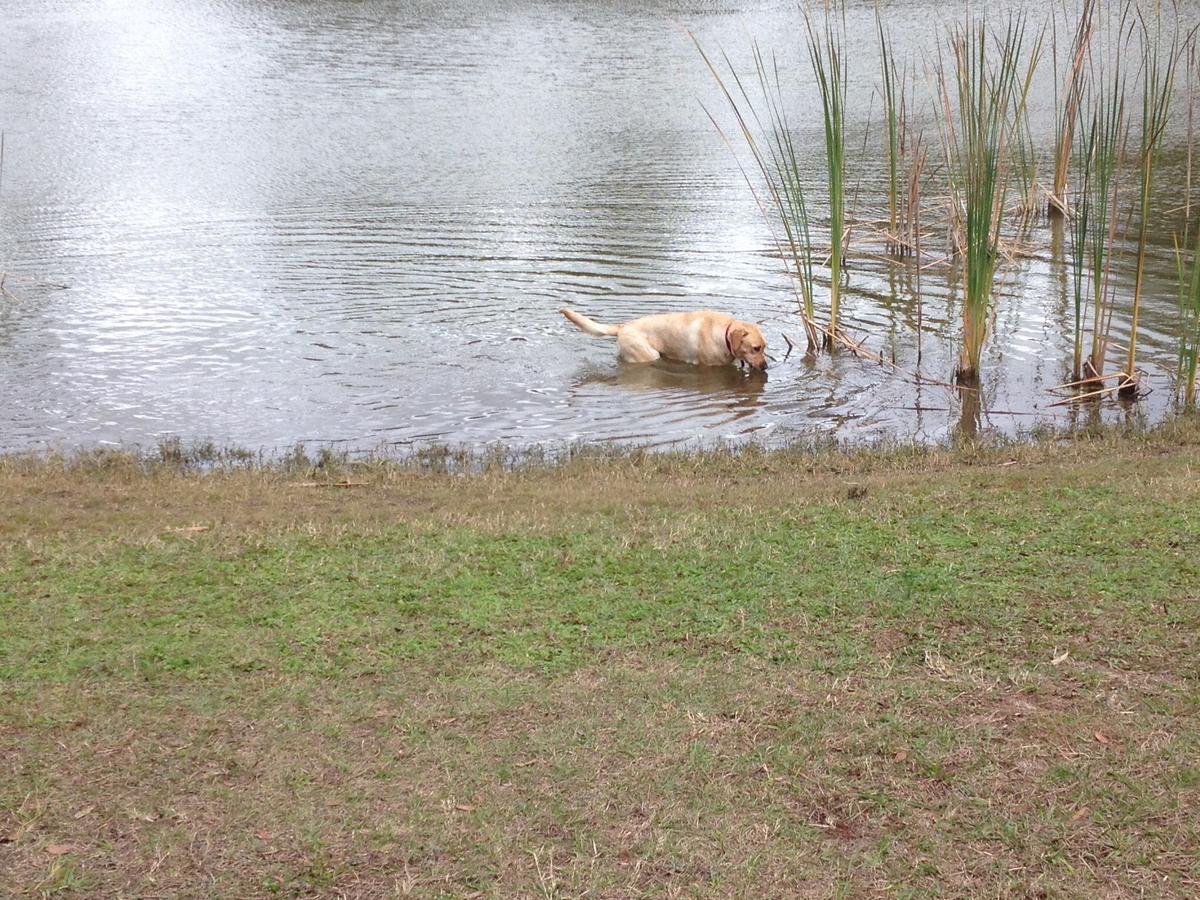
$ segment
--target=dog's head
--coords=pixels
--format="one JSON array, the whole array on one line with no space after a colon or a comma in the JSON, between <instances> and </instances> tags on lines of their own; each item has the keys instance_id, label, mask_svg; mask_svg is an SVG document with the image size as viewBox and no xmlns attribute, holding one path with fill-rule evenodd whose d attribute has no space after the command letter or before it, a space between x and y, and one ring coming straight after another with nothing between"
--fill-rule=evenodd
<instances>
[{"instance_id":1,"label":"dog's head","mask_svg":"<svg viewBox=\"0 0 1200 900\"><path fill-rule=\"evenodd\" d=\"M756 370L763 371L767 370L767 359L765 353L766 343L760 330L752 324L741 322L734 322L728 331L729 345L735 359L743 361Z\"/></svg>"}]
</instances>

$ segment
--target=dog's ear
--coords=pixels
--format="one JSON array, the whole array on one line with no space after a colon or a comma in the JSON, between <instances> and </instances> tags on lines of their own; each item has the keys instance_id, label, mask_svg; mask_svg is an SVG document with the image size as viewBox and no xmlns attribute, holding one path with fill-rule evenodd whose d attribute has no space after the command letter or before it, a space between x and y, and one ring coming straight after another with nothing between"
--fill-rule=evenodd
<instances>
[{"instance_id":1,"label":"dog's ear","mask_svg":"<svg viewBox=\"0 0 1200 900\"><path fill-rule=\"evenodd\" d=\"M729 340L731 348L736 352L749 334L749 330L744 326L739 324L734 326L729 329Z\"/></svg>"}]
</instances>

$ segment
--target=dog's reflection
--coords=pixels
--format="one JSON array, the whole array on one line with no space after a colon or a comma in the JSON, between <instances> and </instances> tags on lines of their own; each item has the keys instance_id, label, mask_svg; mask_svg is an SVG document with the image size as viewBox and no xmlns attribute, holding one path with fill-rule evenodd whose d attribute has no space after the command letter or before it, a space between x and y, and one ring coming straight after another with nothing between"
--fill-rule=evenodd
<instances>
[{"instance_id":1,"label":"dog's reflection","mask_svg":"<svg viewBox=\"0 0 1200 900\"><path fill-rule=\"evenodd\" d=\"M693 393L713 396L724 395L735 401L732 405L738 410L748 412L762 405L762 395L767 382L767 373L730 366L696 366L661 360L652 364L618 362L615 368L587 369L576 378L576 386L604 384L641 392Z\"/></svg>"}]
</instances>

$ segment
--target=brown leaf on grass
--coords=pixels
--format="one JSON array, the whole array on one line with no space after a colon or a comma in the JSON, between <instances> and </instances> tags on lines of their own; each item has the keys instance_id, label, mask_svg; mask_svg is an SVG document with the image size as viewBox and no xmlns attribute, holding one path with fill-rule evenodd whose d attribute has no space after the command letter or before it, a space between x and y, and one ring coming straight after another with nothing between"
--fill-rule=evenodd
<instances>
[{"instance_id":1,"label":"brown leaf on grass","mask_svg":"<svg viewBox=\"0 0 1200 900\"><path fill-rule=\"evenodd\" d=\"M456 810L464 812L469 812L474 810L476 808L472 805L466 804L457 804L455 807Z\"/></svg>"},{"instance_id":2,"label":"brown leaf on grass","mask_svg":"<svg viewBox=\"0 0 1200 900\"><path fill-rule=\"evenodd\" d=\"M52 856L61 856L75 851L76 847L71 844L51 844L46 847L46 853Z\"/></svg>"},{"instance_id":3,"label":"brown leaf on grass","mask_svg":"<svg viewBox=\"0 0 1200 900\"><path fill-rule=\"evenodd\" d=\"M79 810L73 814L73 819L80 819L88 815L96 809L96 805L90 805Z\"/></svg>"}]
</instances>

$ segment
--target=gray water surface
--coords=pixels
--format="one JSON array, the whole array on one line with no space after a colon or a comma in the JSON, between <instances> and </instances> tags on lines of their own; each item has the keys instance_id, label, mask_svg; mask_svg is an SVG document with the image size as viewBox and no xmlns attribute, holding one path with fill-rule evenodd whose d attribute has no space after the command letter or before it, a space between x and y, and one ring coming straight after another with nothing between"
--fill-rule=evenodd
<instances>
[{"instance_id":1,"label":"gray water surface","mask_svg":"<svg viewBox=\"0 0 1200 900\"><path fill-rule=\"evenodd\" d=\"M1082 413L1052 407L1048 388L1064 379L1071 344L1060 236L1042 224L1031 256L1005 268L980 403L843 354L784 360L783 334L800 337L795 298L754 199L703 107L725 114L716 86L686 32L745 67L752 38L779 50L797 76L797 130L819 206L822 141L796 7L787 2L530 2L270 2L266 0L56 0L33 4L3 0L7 58L0 68L0 129L4 130L0 243L0 450L152 444L168 435L264 449L314 441L354 449L394 446L611 440L651 445L754 440L771 443L814 431L856 440L892 436L935 441L965 427L1009 431L1073 417L1156 419L1170 406L1175 294L1167 253L1157 260L1140 346L1153 394L1132 407L1109 403ZM610 323L652 312L713 307L761 323L777 360L765 381L735 371L618 365L613 343L581 335L556 313L565 304ZM846 325L905 372L917 368L912 273L878 260L865 234L850 271ZM854 214L876 218L884 207L872 2L849 6ZM958 327L958 285L952 272L932 267L923 277L922 373L942 381L952 375ZM938 26L961 18L959 3L884 3L901 54L926 59L939 44ZM1164 168L1165 194L1178 201L1184 168L1177 153ZM1050 121L1050 94L1034 96L1035 121Z\"/></svg>"}]
</instances>

